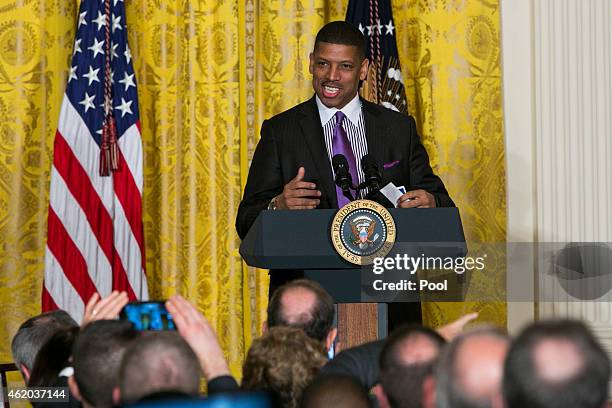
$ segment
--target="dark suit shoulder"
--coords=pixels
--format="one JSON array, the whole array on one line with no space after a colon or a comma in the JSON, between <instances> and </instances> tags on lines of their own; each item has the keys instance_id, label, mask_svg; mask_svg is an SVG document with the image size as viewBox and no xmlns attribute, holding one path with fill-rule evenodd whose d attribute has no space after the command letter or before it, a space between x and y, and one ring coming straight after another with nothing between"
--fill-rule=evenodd
<instances>
[{"instance_id":1,"label":"dark suit shoulder","mask_svg":"<svg viewBox=\"0 0 612 408\"><path fill-rule=\"evenodd\" d=\"M380 340L371 342L342 351L322 368L320 375L332 375L334 374L347 375L357 378L363 386L369 389L375 385L379 380L379 366L378 364L379 356L384 345L384 340Z\"/></svg>"},{"instance_id":2,"label":"dark suit shoulder","mask_svg":"<svg viewBox=\"0 0 612 408\"><path fill-rule=\"evenodd\" d=\"M410 115L405 114L395 110L387 108L381 105L375 104L366 100L361 99L362 104L362 108L370 113L375 116L381 117L382 119L391 121L393 123L404 123L409 124L410 122L414 123L415 119Z\"/></svg>"}]
</instances>

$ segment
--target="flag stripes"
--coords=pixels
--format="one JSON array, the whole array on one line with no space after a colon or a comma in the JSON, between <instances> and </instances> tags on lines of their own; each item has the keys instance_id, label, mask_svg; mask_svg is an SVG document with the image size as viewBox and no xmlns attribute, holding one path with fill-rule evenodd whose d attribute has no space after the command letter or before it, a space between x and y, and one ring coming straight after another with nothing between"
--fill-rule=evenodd
<instances>
[{"instance_id":1,"label":"flag stripes","mask_svg":"<svg viewBox=\"0 0 612 408\"><path fill-rule=\"evenodd\" d=\"M95 292L104 297L114 290L125 290L131 300L148 298L145 271L144 238L142 218L143 158L135 77L131 62L131 53L127 45L124 2L115 0L81 0L77 31L66 91L63 99L55 138L48 218L48 237L45 258L45 277L42 298L43 310L63 308L78 320L82 317L85 303ZM117 133L118 166L108 168L100 165L102 141L109 139L106 131L115 125ZM100 176L103 167L110 175Z\"/></svg>"}]
</instances>

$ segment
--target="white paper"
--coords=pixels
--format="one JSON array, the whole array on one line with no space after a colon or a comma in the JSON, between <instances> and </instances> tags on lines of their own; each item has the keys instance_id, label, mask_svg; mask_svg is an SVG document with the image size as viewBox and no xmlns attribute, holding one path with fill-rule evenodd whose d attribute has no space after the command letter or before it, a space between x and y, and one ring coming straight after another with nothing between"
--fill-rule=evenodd
<instances>
[{"instance_id":1,"label":"white paper","mask_svg":"<svg viewBox=\"0 0 612 408\"><path fill-rule=\"evenodd\" d=\"M397 204L398 200L403 194L400 189L391 182L379 190L387 199L397 207Z\"/></svg>"}]
</instances>

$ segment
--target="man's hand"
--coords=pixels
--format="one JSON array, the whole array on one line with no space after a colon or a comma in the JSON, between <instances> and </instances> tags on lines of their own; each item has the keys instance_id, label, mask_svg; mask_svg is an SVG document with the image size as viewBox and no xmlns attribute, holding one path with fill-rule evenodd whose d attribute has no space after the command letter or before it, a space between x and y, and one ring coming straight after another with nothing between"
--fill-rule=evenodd
<instances>
[{"instance_id":1,"label":"man's hand","mask_svg":"<svg viewBox=\"0 0 612 408\"><path fill-rule=\"evenodd\" d=\"M190 346L197 356L205 378L209 381L214 378L224 375L230 375L229 368L217 339L216 334L204 316L195 307L195 306L179 295L175 295L166 302L166 306L171 315L180 335Z\"/></svg>"},{"instance_id":2,"label":"man's hand","mask_svg":"<svg viewBox=\"0 0 612 408\"><path fill-rule=\"evenodd\" d=\"M466 324L474 320L478 317L478 312L474 312L465 315L454 321L450 323L440 327L435 330L449 342L462 332Z\"/></svg>"},{"instance_id":3,"label":"man's hand","mask_svg":"<svg viewBox=\"0 0 612 408\"><path fill-rule=\"evenodd\" d=\"M404 194L399 198L397 203L399 208L432 208L436 207L436 204L434 196L426 191L421 189L409 191Z\"/></svg>"},{"instance_id":4,"label":"man's hand","mask_svg":"<svg viewBox=\"0 0 612 408\"><path fill-rule=\"evenodd\" d=\"M320 202L319 197L321 196L321 192L316 189L316 185L313 183L303 181L305 173L304 167L300 167L296 176L290 182L285 185L282 193L276 197L276 205L278 209L314 209Z\"/></svg>"},{"instance_id":5,"label":"man's hand","mask_svg":"<svg viewBox=\"0 0 612 408\"><path fill-rule=\"evenodd\" d=\"M98 293L94 293L85 306L84 314L81 325L82 328L89 323L96 320L109 320L116 319L120 311L128 302L128 296L126 292L113 291L108 297L101 299Z\"/></svg>"}]
</instances>

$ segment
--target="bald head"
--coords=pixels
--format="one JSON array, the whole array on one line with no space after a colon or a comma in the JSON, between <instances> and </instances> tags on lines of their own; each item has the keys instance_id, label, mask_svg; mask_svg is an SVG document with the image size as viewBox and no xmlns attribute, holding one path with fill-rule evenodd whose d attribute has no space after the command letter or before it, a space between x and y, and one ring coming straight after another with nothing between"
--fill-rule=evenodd
<instances>
[{"instance_id":1,"label":"bald head","mask_svg":"<svg viewBox=\"0 0 612 408\"><path fill-rule=\"evenodd\" d=\"M313 319L313 312L317 301L316 294L312 291L303 287L292 287L283 292L280 299L281 307L281 312L288 324L294 326L304 325Z\"/></svg>"},{"instance_id":2,"label":"bald head","mask_svg":"<svg viewBox=\"0 0 612 408\"><path fill-rule=\"evenodd\" d=\"M404 408L421 407L423 402L423 384L426 378L432 374L435 363L445 343L444 339L436 332L427 328L413 325L400 327L391 334L385 343L380 356L380 381L385 396L392 408Z\"/></svg>"},{"instance_id":3,"label":"bald head","mask_svg":"<svg viewBox=\"0 0 612 408\"><path fill-rule=\"evenodd\" d=\"M526 328L515 340L508 354L505 365L503 387L507 407L511 408L528 406L532 408L600 408L604 405L608 395L608 383L610 376L610 364L608 355L583 323L569 320L535 322Z\"/></svg>"},{"instance_id":4,"label":"bald head","mask_svg":"<svg viewBox=\"0 0 612 408\"><path fill-rule=\"evenodd\" d=\"M441 343L422 333L415 333L406 339L398 344L397 356L400 362L405 365L411 365L430 362L438 358L441 346Z\"/></svg>"},{"instance_id":5,"label":"bald head","mask_svg":"<svg viewBox=\"0 0 612 408\"><path fill-rule=\"evenodd\" d=\"M322 342L326 340L333 327L334 310L332 298L317 282L304 279L298 279L290 282L278 288L274 293L268 305L268 328L280 326L301 328L309 337Z\"/></svg>"},{"instance_id":6,"label":"bald head","mask_svg":"<svg viewBox=\"0 0 612 408\"><path fill-rule=\"evenodd\" d=\"M504 362L509 346L509 340L505 334L493 328L482 328L457 337L442 354L436 372L436 396L437 406L441 408L460 407L486 408L492 406L493 401L502 401L501 390Z\"/></svg>"},{"instance_id":7,"label":"bald head","mask_svg":"<svg viewBox=\"0 0 612 408\"><path fill-rule=\"evenodd\" d=\"M464 389L466 393L478 400L491 400L491 398L500 394L503 372L503 366L509 345L507 339L494 335L484 333L466 339L461 346L457 348L456 360L454 365L459 385Z\"/></svg>"},{"instance_id":8,"label":"bald head","mask_svg":"<svg viewBox=\"0 0 612 408\"><path fill-rule=\"evenodd\" d=\"M533 352L534 366L535 372L538 377L547 382L554 383L562 383L578 375L584 368L584 360L576 345L566 339L544 339L540 343L535 345Z\"/></svg>"}]
</instances>

